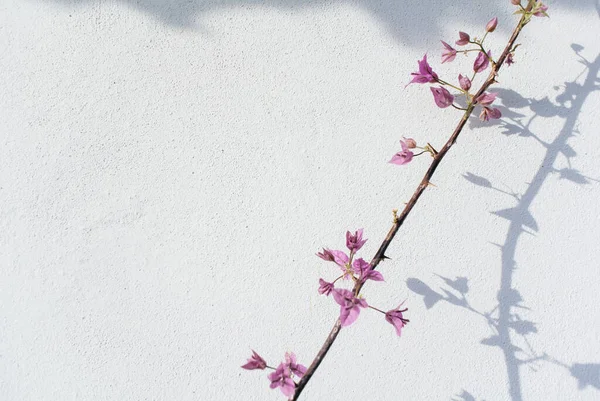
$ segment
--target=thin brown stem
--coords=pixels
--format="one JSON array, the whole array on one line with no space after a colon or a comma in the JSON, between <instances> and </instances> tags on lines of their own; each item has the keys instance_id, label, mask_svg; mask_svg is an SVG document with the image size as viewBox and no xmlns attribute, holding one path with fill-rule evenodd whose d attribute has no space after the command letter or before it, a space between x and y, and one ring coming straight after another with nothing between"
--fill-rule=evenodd
<instances>
[{"instance_id":1,"label":"thin brown stem","mask_svg":"<svg viewBox=\"0 0 600 401\"><path fill-rule=\"evenodd\" d=\"M370 305L368 305L369 308L381 313L385 315L387 313L377 308Z\"/></svg>"},{"instance_id":2,"label":"thin brown stem","mask_svg":"<svg viewBox=\"0 0 600 401\"><path fill-rule=\"evenodd\" d=\"M385 253L394 238L405 220L429 184L431 179L439 165L447 153L454 144L462 131L474 109L476 105L470 104L451 135L442 148L434 156L432 162L417 188L403 210L394 220L393 224L372 260L371 265L374 270L386 257ZM341 322L338 318L321 348L297 386L294 394L290 401L297 401L305 387L312 377L336 339L341 329ZM491 71L488 77L473 97L476 98L485 92L496 80L498 73L521 31L526 24L526 14L523 14L518 24L514 30L503 52L496 63L492 64ZM355 285L353 293L358 294L365 283L358 281ZM529 2L526 11L530 11L533 3Z\"/></svg>"}]
</instances>

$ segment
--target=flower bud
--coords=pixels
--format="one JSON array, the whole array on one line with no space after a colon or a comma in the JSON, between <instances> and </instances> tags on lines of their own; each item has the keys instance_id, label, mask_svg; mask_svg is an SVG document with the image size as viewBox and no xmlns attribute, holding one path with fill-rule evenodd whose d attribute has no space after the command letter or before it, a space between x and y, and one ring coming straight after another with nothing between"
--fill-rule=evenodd
<instances>
[{"instance_id":1,"label":"flower bud","mask_svg":"<svg viewBox=\"0 0 600 401\"><path fill-rule=\"evenodd\" d=\"M513 5L517 5L517 6L521 4L521 0L511 0L511 2Z\"/></svg>"},{"instance_id":2,"label":"flower bud","mask_svg":"<svg viewBox=\"0 0 600 401\"><path fill-rule=\"evenodd\" d=\"M406 146L408 149L412 149L416 148L417 144L415 140L412 138L403 138L403 141Z\"/></svg>"},{"instance_id":3,"label":"flower bud","mask_svg":"<svg viewBox=\"0 0 600 401\"><path fill-rule=\"evenodd\" d=\"M462 46L466 45L470 42L470 38L469 34L466 33L461 31L459 34L460 39L457 41L456 42L457 45Z\"/></svg>"},{"instance_id":4,"label":"flower bud","mask_svg":"<svg viewBox=\"0 0 600 401\"><path fill-rule=\"evenodd\" d=\"M494 30L496 29L498 21L497 17L494 17L494 18L490 20L486 26L486 32L490 33L495 31Z\"/></svg>"},{"instance_id":5,"label":"flower bud","mask_svg":"<svg viewBox=\"0 0 600 401\"><path fill-rule=\"evenodd\" d=\"M441 108L445 108L451 106L454 100L454 96L446 89L441 86L437 88L433 87L429 87L434 97L434 100L437 106Z\"/></svg>"},{"instance_id":6,"label":"flower bud","mask_svg":"<svg viewBox=\"0 0 600 401\"><path fill-rule=\"evenodd\" d=\"M458 81L459 79L460 86L463 90L468 91L471 87L471 81L468 77L464 76L461 75L463 74L459 74Z\"/></svg>"}]
</instances>

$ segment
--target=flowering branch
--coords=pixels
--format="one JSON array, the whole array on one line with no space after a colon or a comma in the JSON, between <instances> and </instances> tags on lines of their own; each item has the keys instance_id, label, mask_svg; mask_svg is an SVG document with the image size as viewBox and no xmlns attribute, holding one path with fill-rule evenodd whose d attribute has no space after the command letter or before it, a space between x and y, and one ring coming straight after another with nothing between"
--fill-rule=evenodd
<instances>
[{"instance_id":1,"label":"flowering branch","mask_svg":"<svg viewBox=\"0 0 600 401\"><path fill-rule=\"evenodd\" d=\"M361 309L368 308L384 314L386 321L393 325L399 336L405 324L409 322L402 314L408 309L400 309L402 305L386 312L368 304L360 292L367 280L383 281L383 276L375 270L381 261L387 259L386 251L404 222L427 187L433 185L430 181L439 165L462 131L477 105L483 107L479 118L486 121L492 118L500 118L501 114L498 109L490 107L497 95L493 93L486 93L487 89L496 82L496 78L504 63L511 66L516 48L515 41L526 24L531 20L532 16L546 16L547 7L540 0L528 0L527 6L523 7L520 0L509 0L520 8L515 14L522 14L519 22L513 31L508 42L498 60L494 61L490 51L484 48L484 42L487 35L495 30L498 22L497 17L490 20L486 26L482 40L472 39L464 32L459 33L460 39L455 43L460 46L474 44L479 48L458 51L442 41L445 49L442 54L442 63L453 61L458 52L467 54L472 51L479 51L473 66L474 73L471 79L465 76L459 75L459 87L440 79L428 63L426 55L419 63L419 72L413 73L412 83L436 83L442 86L430 88L437 106L441 108L453 107L464 112L453 132L441 149L437 151L428 143L423 147L419 147L413 139L407 138L401 141L402 151L395 154L389 163L403 165L412 161L414 157L428 152L431 156L432 162L412 196L400 214L394 209L393 225L369 264L361 258L355 259L356 252L365 244L362 230L346 234L346 245L349 250L349 255L342 251L326 249L316 255L325 260L333 262L341 268L343 274L331 283L319 279L319 293L327 296L331 294L340 307L340 314L323 345L308 368L297 363L294 353L287 353L284 361L276 369L270 367L255 351L243 368L250 370L270 368L276 370L268 376L271 381L271 388L279 388L292 401L297 401L305 388L336 339L342 327L349 326L358 318ZM491 71L475 94L470 92L472 82L478 73L485 71L491 65ZM445 85L465 95L467 103L465 109L454 104L455 97L445 87ZM352 290L335 288L334 284L341 279L351 279L354 283ZM423 151L415 155L412 149L419 149ZM293 381L295 376L301 379L297 382Z\"/></svg>"}]
</instances>

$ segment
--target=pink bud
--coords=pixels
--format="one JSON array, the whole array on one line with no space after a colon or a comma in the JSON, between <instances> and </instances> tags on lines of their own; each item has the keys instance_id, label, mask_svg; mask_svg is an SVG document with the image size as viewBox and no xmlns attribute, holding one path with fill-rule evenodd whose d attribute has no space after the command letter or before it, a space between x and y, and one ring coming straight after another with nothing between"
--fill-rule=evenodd
<instances>
[{"instance_id":1,"label":"pink bud","mask_svg":"<svg viewBox=\"0 0 600 401\"><path fill-rule=\"evenodd\" d=\"M467 33L460 31L459 34L460 39L454 43L461 46L466 45L468 44L470 40L470 36Z\"/></svg>"},{"instance_id":2,"label":"pink bud","mask_svg":"<svg viewBox=\"0 0 600 401\"><path fill-rule=\"evenodd\" d=\"M477 56L475 61L474 64L473 68L476 73L479 73L483 71L488 68L489 64L489 59L488 57L491 57L491 51L488 51L487 57L486 55L486 54L480 51Z\"/></svg>"},{"instance_id":3,"label":"pink bud","mask_svg":"<svg viewBox=\"0 0 600 401\"><path fill-rule=\"evenodd\" d=\"M446 89L441 86L437 88L433 87L429 88L432 92L436 105L441 108L445 108L451 106L454 100L454 96Z\"/></svg>"},{"instance_id":4,"label":"pink bud","mask_svg":"<svg viewBox=\"0 0 600 401\"><path fill-rule=\"evenodd\" d=\"M496 29L498 21L497 17L494 17L494 18L490 20L486 26L486 32L494 32L495 28Z\"/></svg>"},{"instance_id":5,"label":"pink bud","mask_svg":"<svg viewBox=\"0 0 600 401\"><path fill-rule=\"evenodd\" d=\"M514 5L519 5L521 4L521 0L511 0L511 3Z\"/></svg>"},{"instance_id":6,"label":"pink bud","mask_svg":"<svg viewBox=\"0 0 600 401\"><path fill-rule=\"evenodd\" d=\"M495 100L497 96L497 93L489 93L485 92L479 96L475 99L475 102L483 106L488 106L492 104Z\"/></svg>"},{"instance_id":7,"label":"pink bud","mask_svg":"<svg viewBox=\"0 0 600 401\"><path fill-rule=\"evenodd\" d=\"M459 77L458 77L460 85L463 90L468 91L471 87L471 81L468 77L460 75L459 73Z\"/></svg>"},{"instance_id":8,"label":"pink bud","mask_svg":"<svg viewBox=\"0 0 600 401\"><path fill-rule=\"evenodd\" d=\"M407 148L410 149L416 148L417 144L415 140L412 138L403 138L403 141Z\"/></svg>"},{"instance_id":9,"label":"pink bud","mask_svg":"<svg viewBox=\"0 0 600 401\"><path fill-rule=\"evenodd\" d=\"M509 53L506 58L505 61L508 67L509 66L513 64L514 64L514 57L513 53Z\"/></svg>"}]
</instances>

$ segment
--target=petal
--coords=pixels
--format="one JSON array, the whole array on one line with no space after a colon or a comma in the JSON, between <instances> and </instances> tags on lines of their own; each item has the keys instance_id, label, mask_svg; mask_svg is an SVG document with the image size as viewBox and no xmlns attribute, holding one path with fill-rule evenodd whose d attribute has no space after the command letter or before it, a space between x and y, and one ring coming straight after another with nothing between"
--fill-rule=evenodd
<instances>
[{"instance_id":1,"label":"petal","mask_svg":"<svg viewBox=\"0 0 600 401\"><path fill-rule=\"evenodd\" d=\"M290 397L294 394L295 390L295 384L294 382L291 378L287 377L289 378L285 378L281 388L282 393L288 397Z\"/></svg>"},{"instance_id":2,"label":"petal","mask_svg":"<svg viewBox=\"0 0 600 401\"><path fill-rule=\"evenodd\" d=\"M340 250L332 250L330 251L334 258L334 262L340 266L342 267L346 265L347 264L349 260L349 256L344 252Z\"/></svg>"},{"instance_id":3,"label":"petal","mask_svg":"<svg viewBox=\"0 0 600 401\"><path fill-rule=\"evenodd\" d=\"M384 281L384 279L382 275L379 271L373 270L371 270L365 275L364 280L383 281Z\"/></svg>"},{"instance_id":4,"label":"petal","mask_svg":"<svg viewBox=\"0 0 600 401\"><path fill-rule=\"evenodd\" d=\"M357 306L351 306L353 307L345 308L347 307L342 307L340 311L340 316L341 324L344 328L350 325L356 321L360 313L360 308Z\"/></svg>"}]
</instances>

